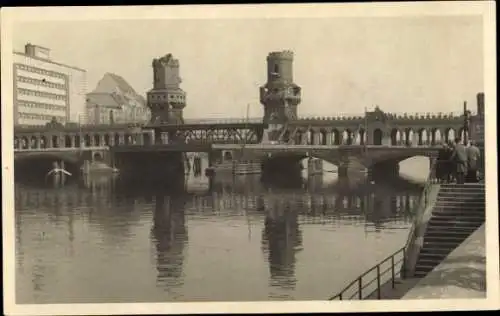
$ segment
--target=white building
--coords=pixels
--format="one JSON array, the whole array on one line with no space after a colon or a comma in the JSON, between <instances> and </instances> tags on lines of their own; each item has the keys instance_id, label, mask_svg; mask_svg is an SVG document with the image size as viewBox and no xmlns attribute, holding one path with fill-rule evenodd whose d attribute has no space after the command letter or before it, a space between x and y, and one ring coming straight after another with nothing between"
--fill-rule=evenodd
<instances>
[{"instance_id":1,"label":"white building","mask_svg":"<svg viewBox=\"0 0 500 316\"><path fill-rule=\"evenodd\" d=\"M50 59L50 49L27 43L25 47L25 52L13 52L14 98L13 102L14 108L14 125L45 125L54 117L62 124L69 122L78 122L80 117L86 112L86 70L56 62Z\"/></svg>"}]
</instances>

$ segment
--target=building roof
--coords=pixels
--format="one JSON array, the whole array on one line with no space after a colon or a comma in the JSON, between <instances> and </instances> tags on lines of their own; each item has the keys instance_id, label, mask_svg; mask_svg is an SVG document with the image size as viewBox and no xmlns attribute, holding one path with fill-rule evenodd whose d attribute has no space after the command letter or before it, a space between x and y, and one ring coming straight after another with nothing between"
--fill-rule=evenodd
<instances>
[{"instance_id":1,"label":"building roof","mask_svg":"<svg viewBox=\"0 0 500 316\"><path fill-rule=\"evenodd\" d=\"M109 86L107 87L101 87L102 83L108 81L105 79L110 79L115 84L115 88L117 88L121 91L134 96L136 100L143 104L145 107L146 103L146 99L143 96L138 94L130 84L122 77L116 74L108 72L104 74L103 78L99 81L94 91L95 93L97 89L101 94L102 92L115 93L117 90L111 90Z\"/></svg>"},{"instance_id":2,"label":"building roof","mask_svg":"<svg viewBox=\"0 0 500 316\"><path fill-rule=\"evenodd\" d=\"M87 95L87 106L96 106L94 105L116 109L120 109L122 108L122 104L119 100L114 94L110 93L104 93L92 92L88 94Z\"/></svg>"},{"instance_id":3,"label":"building roof","mask_svg":"<svg viewBox=\"0 0 500 316\"><path fill-rule=\"evenodd\" d=\"M15 51L14 50L13 54L23 56L37 60L52 64L68 68L76 70L83 72L87 72L86 70L78 67L65 64L64 63L56 62L50 59L43 58L36 56L29 55L23 52Z\"/></svg>"}]
</instances>

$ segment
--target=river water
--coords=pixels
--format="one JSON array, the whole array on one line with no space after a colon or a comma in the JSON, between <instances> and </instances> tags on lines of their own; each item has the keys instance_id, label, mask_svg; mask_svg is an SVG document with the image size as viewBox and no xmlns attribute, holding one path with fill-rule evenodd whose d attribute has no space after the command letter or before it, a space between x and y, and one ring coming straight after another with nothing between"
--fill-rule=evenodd
<instances>
[{"instance_id":1,"label":"river water","mask_svg":"<svg viewBox=\"0 0 500 316\"><path fill-rule=\"evenodd\" d=\"M258 176L218 176L213 182L204 177L189 176L184 187L175 191L164 191L144 188L138 183L133 187L124 187L119 178L107 176L68 180L64 184L52 182L34 184L19 180L15 186L16 259L16 303L103 303L136 302L296 300L323 300L336 293L360 274L404 245L412 219L411 210L422 190L422 178L428 171L428 163L423 157L402 162L401 173L407 178L372 184L363 178L340 180L331 172L290 186L262 183Z\"/></svg>"}]
</instances>

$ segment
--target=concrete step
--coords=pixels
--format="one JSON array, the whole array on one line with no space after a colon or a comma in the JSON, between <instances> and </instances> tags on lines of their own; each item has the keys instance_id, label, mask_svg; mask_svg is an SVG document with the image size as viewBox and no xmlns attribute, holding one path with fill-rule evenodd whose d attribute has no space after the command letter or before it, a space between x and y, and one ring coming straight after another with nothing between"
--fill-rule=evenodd
<instances>
[{"instance_id":1,"label":"concrete step","mask_svg":"<svg viewBox=\"0 0 500 316\"><path fill-rule=\"evenodd\" d=\"M459 203L477 202L481 202L485 203L486 198L483 194L483 196L469 195L438 195L437 198L438 201L455 201Z\"/></svg>"},{"instance_id":2,"label":"concrete step","mask_svg":"<svg viewBox=\"0 0 500 316\"><path fill-rule=\"evenodd\" d=\"M486 185L483 183L466 183L462 184L450 183L445 183L440 186L442 187L463 187L470 188L479 187L483 187Z\"/></svg>"},{"instance_id":3,"label":"concrete step","mask_svg":"<svg viewBox=\"0 0 500 316\"><path fill-rule=\"evenodd\" d=\"M440 256L444 255L446 256L452 251L456 248L457 245L453 246L454 245L449 245L447 248L443 247L441 248L436 246L438 245L434 244L424 244L424 247L421 249L419 258L422 258L422 256L427 255L431 257L436 256Z\"/></svg>"},{"instance_id":4,"label":"concrete step","mask_svg":"<svg viewBox=\"0 0 500 316\"><path fill-rule=\"evenodd\" d=\"M486 204L485 200L480 200L476 199L464 201L457 199L439 199L436 201L436 205L454 205L458 207L466 205L469 206L483 206Z\"/></svg>"},{"instance_id":5,"label":"concrete step","mask_svg":"<svg viewBox=\"0 0 500 316\"><path fill-rule=\"evenodd\" d=\"M450 214L452 215L445 213L433 213L431 218L429 222L452 223L471 223L484 222L485 218L485 216L481 216L481 213L476 216L472 216L469 214Z\"/></svg>"},{"instance_id":6,"label":"concrete step","mask_svg":"<svg viewBox=\"0 0 500 316\"><path fill-rule=\"evenodd\" d=\"M433 261L425 261L417 263L416 267L415 268L415 272L428 272L433 270L442 260L435 260Z\"/></svg>"},{"instance_id":7,"label":"concrete step","mask_svg":"<svg viewBox=\"0 0 500 316\"><path fill-rule=\"evenodd\" d=\"M441 249L445 250L452 249L456 248L463 240L461 238L456 240L450 239L436 239L430 240L424 239L424 243L422 249L422 250L427 249L437 249L435 250Z\"/></svg>"},{"instance_id":8,"label":"concrete step","mask_svg":"<svg viewBox=\"0 0 500 316\"><path fill-rule=\"evenodd\" d=\"M465 239L466 238L473 232L478 228L465 228L467 229L459 228L445 229L442 227L437 226L439 227L428 227L425 234L425 237L438 237L445 238L443 237L456 238L461 238Z\"/></svg>"},{"instance_id":9,"label":"concrete step","mask_svg":"<svg viewBox=\"0 0 500 316\"><path fill-rule=\"evenodd\" d=\"M433 212L430 220L438 220L442 221L447 220L451 221L455 220L460 221L471 221L480 220L484 221L485 217L484 214L478 213L453 212Z\"/></svg>"},{"instance_id":10,"label":"concrete step","mask_svg":"<svg viewBox=\"0 0 500 316\"><path fill-rule=\"evenodd\" d=\"M475 205L465 204L459 205L450 203L446 204L446 203L437 202L434 206L433 209L454 210L459 210L457 211L464 210L469 210L473 211L478 212L484 211L486 208L485 204L481 205Z\"/></svg>"},{"instance_id":11,"label":"concrete step","mask_svg":"<svg viewBox=\"0 0 500 316\"><path fill-rule=\"evenodd\" d=\"M440 187L438 194L445 194L447 195L456 193L460 194L469 195L484 195L485 191L485 189L454 189Z\"/></svg>"},{"instance_id":12,"label":"concrete step","mask_svg":"<svg viewBox=\"0 0 500 316\"><path fill-rule=\"evenodd\" d=\"M465 239L461 236L453 235L429 235L431 236L426 235L424 238L424 244L427 243L432 243L436 245L441 245L444 247L449 244L460 244Z\"/></svg>"},{"instance_id":13,"label":"concrete step","mask_svg":"<svg viewBox=\"0 0 500 316\"><path fill-rule=\"evenodd\" d=\"M459 195L464 194L470 194L485 195L486 190L483 188L460 189L453 188L443 188L441 187L438 194L440 193L443 194L455 194Z\"/></svg>"},{"instance_id":14,"label":"concrete step","mask_svg":"<svg viewBox=\"0 0 500 316\"><path fill-rule=\"evenodd\" d=\"M485 220L473 220L465 221L451 220L447 219L443 220L438 219L434 219L430 221L429 220L428 227L451 227L449 228L456 227L464 228L473 227L477 227L481 225L484 221Z\"/></svg>"},{"instance_id":15,"label":"concrete step","mask_svg":"<svg viewBox=\"0 0 500 316\"><path fill-rule=\"evenodd\" d=\"M426 268L426 267L421 270L415 270L414 275L415 278L423 278L435 267Z\"/></svg>"},{"instance_id":16,"label":"concrete step","mask_svg":"<svg viewBox=\"0 0 500 316\"><path fill-rule=\"evenodd\" d=\"M485 212L483 211L473 209L465 210L459 210L443 209L439 209L437 210L433 210L432 213L432 217L454 218L462 218L466 219L469 218L480 218L484 219L485 217Z\"/></svg>"},{"instance_id":17,"label":"concrete step","mask_svg":"<svg viewBox=\"0 0 500 316\"><path fill-rule=\"evenodd\" d=\"M439 206L435 206L433 209L433 213L436 212L446 212L450 213L452 212L456 212L460 213L461 212L468 211L475 216L478 213L484 213L485 209L485 207L458 207L460 208L455 207Z\"/></svg>"},{"instance_id":18,"label":"concrete step","mask_svg":"<svg viewBox=\"0 0 500 316\"><path fill-rule=\"evenodd\" d=\"M443 233L457 233L474 231L478 227L482 224L481 223L477 223L475 224L471 224L467 226L457 226L449 225L449 227L445 226L447 225L442 225L428 224L426 229L426 233L440 232Z\"/></svg>"}]
</instances>

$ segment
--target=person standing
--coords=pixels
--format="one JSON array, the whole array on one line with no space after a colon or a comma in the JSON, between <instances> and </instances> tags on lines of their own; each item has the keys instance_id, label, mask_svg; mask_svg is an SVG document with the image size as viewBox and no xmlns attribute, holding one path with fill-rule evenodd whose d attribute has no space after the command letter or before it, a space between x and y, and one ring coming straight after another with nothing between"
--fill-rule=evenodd
<instances>
[{"instance_id":1,"label":"person standing","mask_svg":"<svg viewBox=\"0 0 500 316\"><path fill-rule=\"evenodd\" d=\"M442 144L442 148L439 150L437 159L436 170L436 178L437 178L439 182L444 183L449 181L449 167L448 169L449 163L449 153L450 153L448 144L446 142Z\"/></svg>"},{"instance_id":2,"label":"person standing","mask_svg":"<svg viewBox=\"0 0 500 316\"><path fill-rule=\"evenodd\" d=\"M478 178L477 176L480 156L481 156L479 148L475 145L475 141L471 140L468 147L466 148L468 163L466 182L470 182L473 183L478 182Z\"/></svg>"},{"instance_id":3,"label":"person standing","mask_svg":"<svg viewBox=\"0 0 500 316\"><path fill-rule=\"evenodd\" d=\"M452 155L451 160L455 166L457 184L465 184L465 176L467 172L467 154L466 149L464 145L460 143L460 138L456 138Z\"/></svg>"}]
</instances>

